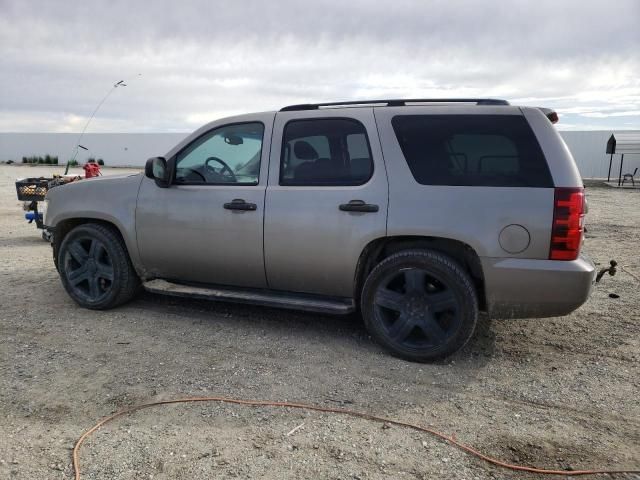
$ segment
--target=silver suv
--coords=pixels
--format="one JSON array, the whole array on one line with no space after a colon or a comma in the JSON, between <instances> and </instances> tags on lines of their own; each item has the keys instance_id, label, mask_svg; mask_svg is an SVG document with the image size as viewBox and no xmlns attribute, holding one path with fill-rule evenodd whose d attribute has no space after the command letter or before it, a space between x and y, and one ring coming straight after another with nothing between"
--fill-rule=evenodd
<instances>
[{"instance_id":1,"label":"silver suv","mask_svg":"<svg viewBox=\"0 0 640 480\"><path fill-rule=\"evenodd\" d=\"M110 309L132 298L141 286L152 292L340 314L359 310L371 335L392 353L409 360L426 361L444 357L461 348L473 333L479 310L495 317L539 317L565 315L587 301L594 277L594 264L580 255L585 207L584 188L572 156L551 122L558 117L548 109L511 106L504 100L460 99L452 100L390 100L288 106L276 112L250 114L217 120L194 132L164 156L148 160L144 174L93 179L50 189L45 223L52 236L54 259L65 289L80 306L93 309Z\"/></svg>"}]
</instances>

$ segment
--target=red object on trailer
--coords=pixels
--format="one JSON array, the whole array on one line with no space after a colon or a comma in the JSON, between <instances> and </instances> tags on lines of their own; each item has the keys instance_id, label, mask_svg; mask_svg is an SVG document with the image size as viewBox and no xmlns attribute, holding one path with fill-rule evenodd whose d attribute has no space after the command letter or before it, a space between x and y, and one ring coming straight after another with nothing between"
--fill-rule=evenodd
<instances>
[{"instance_id":1,"label":"red object on trailer","mask_svg":"<svg viewBox=\"0 0 640 480\"><path fill-rule=\"evenodd\" d=\"M85 178L89 178L96 177L100 175L101 175L100 168L99 164L98 164L94 162L87 162L83 167L83 168L85 172Z\"/></svg>"}]
</instances>

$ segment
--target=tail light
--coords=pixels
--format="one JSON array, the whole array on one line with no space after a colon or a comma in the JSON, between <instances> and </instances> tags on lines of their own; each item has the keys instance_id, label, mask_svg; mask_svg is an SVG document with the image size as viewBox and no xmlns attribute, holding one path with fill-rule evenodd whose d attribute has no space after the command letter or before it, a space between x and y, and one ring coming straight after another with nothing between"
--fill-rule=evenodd
<instances>
[{"instance_id":1,"label":"tail light","mask_svg":"<svg viewBox=\"0 0 640 480\"><path fill-rule=\"evenodd\" d=\"M583 236L585 208L585 197L583 188L556 188L554 196L554 210L549 259L554 260L575 260L579 254Z\"/></svg>"},{"instance_id":2,"label":"tail light","mask_svg":"<svg viewBox=\"0 0 640 480\"><path fill-rule=\"evenodd\" d=\"M559 119L558 113L549 108L547 108L539 107L539 109L549 120L552 124L554 124L558 123Z\"/></svg>"}]
</instances>

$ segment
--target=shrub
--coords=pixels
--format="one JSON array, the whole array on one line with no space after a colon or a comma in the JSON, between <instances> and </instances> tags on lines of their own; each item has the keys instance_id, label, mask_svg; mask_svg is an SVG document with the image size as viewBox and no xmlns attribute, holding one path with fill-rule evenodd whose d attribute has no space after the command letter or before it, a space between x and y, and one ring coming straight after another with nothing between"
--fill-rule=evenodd
<instances>
[{"instance_id":1,"label":"shrub","mask_svg":"<svg viewBox=\"0 0 640 480\"><path fill-rule=\"evenodd\" d=\"M52 158L52 164L54 165L58 165L58 158L59 157L55 156L53 157Z\"/></svg>"},{"instance_id":2,"label":"shrub","mask_svg":"<svg viewBox=\"0 0 640 480\"><path fill-rule=\"evenodd\" d=\"M28 160L26 156L23 156L22 159L22 163L24 164L28 163Z\"/></svg>"},{"instance_id":3,"label":"shrub","mask_svg":"<svg viewBox=\"0 0 640 480\"><path fill-rule=\"evenodd\" d=\"M78 161L73 159L72 159L68 161L68 165L72 167L74 167L78 166Z\"/></svg>"},{"instance_id":4,"label":"shrub","mask_svg":"<svg viewBox=\"0 0 640 480\"><path fill-rule=\"evenodd\" d=\"M45 162L44 158L41 156L39 156L37 162L39 164L44 164Z\"/></svg>"},{"instance_id":5,"label":"shrub","mask_svg":"<svg viewBox=\"0 0 640 480\"><path fill-rule=\"evenodd\" d=\"M105 164L103 159L101 158L100 157L97 161L98 164L102 166L104 166L104 164Z\"/></svg>"}]
</instances>

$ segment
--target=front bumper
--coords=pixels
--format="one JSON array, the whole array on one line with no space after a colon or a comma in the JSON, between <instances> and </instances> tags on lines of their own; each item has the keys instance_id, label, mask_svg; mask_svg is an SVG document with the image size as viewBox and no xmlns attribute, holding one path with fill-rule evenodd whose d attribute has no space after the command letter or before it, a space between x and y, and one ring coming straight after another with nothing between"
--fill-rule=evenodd
<instances>
[{"instance_id":1,"label":"front bumper","mask_svg":"<svg viewBox=\"0 0 640 480\"><path fill-rule=\"evenodd\" d=\"M485 287L488 311L491 316L499 318L528 318L558 316L566 315L578 308L588 299L595 282L596 272L595 265L585 256L581 255L577 260L571 261L541 260L510 258L481 258L485 280Z\"/></svg>"},{"instance_id":2,"label":"front bumper","mask_svg":"<svg viewBox=\"0 0 640 480\"><path fill-rule=\"evenodd\" d=\"M46 234L46 238L53 246L54 239L55 227L51 227L46 225L46 222L43 226L43 237L44 239Z\"/></svg>"}]
</instances>

